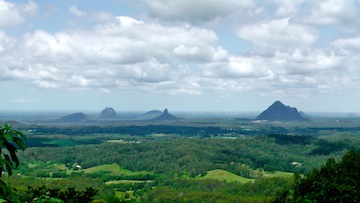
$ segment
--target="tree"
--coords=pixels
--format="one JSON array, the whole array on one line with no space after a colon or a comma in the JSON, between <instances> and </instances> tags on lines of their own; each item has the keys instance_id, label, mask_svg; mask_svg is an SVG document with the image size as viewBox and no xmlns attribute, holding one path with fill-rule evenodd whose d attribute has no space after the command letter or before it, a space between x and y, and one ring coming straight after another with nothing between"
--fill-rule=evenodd
<instances>
[{"instance_id":1,"label":"tree","mask_svg":"<svg viewBox=\"0 0 360 203\"><path fill-rule=\"evenodd\" d=\"M19 161L16 153L18 149L25 150L25 145L24 141L26 140L26 136L22 132L12 129L12 127L7 124L3 124L5 125L0 128L0 178L2 177L3 173L7 172L10 177L13 173L13 169L19 167ZM0 179L0 198L7 199L11 198L11 194L12 188L7 183Z\"/></svg>"},{"instance_id":2,"label":"tree","mask_svg":"<svg viewBox=\"0 0 360 203\"><path fill-rule=\"evenodd\" d=\"M348 151L343 157L341 161L337 162L333 159L329 159L324 166L319 169L315 169L311 172L302 178L296 175L294 187L290 190L287 190L277 196L274 202L325 202L329 203L334 202L334 203L343 202L360 202L360 151Z\"/></svg>"},{"instance_id":3,"label":"tree","mask_svg":"<svg viewBox=\"0 0 360 203\"><path fill-rule=\"evenodd\" d=\"M38 200L35 202L39 202L43 203L48 202L55 203L57 202L62 203L67 202L65 203L81 202L88 203L93 201L94 200L94 196L98 193L98 190L91 187L87 187L85 191L78 191L73 187L68 188L64 191L60 191L60 189L50 189L45 186L42 186L37 188L28 187L28 190L26 191L26 195L21 197L21 202L33 202L34 200Z\"/></svg>"}]
</instances>

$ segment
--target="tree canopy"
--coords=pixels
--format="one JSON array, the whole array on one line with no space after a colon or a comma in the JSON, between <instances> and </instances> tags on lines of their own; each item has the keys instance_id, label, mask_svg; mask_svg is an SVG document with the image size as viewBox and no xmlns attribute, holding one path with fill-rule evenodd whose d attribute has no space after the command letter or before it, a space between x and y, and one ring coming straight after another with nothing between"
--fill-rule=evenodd
<instances>
[{"instance_id":1,"label":"tree canopy","mask_svg":"<svg viewBox=\"0 0 360 203\"><path fill-rule=\"evenodd\" d=\"M276 200L273 202L326 202L330 203L332 202L336 203L343 202L360 202L360 151L348 151L340 161L336 162L336 160L332 158L327 161L320 169L315 169L303 177L297 176L296 177L294 188L286 191L277 196Z\"/></svg>"}]
</instances>

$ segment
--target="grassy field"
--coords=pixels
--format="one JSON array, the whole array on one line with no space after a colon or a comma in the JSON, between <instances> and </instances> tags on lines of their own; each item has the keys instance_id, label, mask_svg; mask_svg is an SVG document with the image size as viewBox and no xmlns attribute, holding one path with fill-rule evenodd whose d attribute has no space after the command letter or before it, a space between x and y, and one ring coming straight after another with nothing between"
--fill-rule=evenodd
<instances>
[{"instance_id":1,"label":"grassy field","mask_svg":"<svg viewBox=\"0 0 360 203\"><path fill-rule=\"evenodd\" d=\"M110 175L131 175L135 173L128 170L124 169L119 166L120 165L114 164L104 164L106 165L101 165L89 168L80 171L84 171L86 173L90 173L105 172L109 174Z\"/></svg>"},{"instance_id":2,"label":"grassy field","mask_svg":"<svg viewBox=\"0 0 360 203\"><path fill-rule=\"evenodd\" d=\"M273 177L278 177L289 178L293 176L294 174L295 173L280 171L277 171L273 172L263 172L263 177L268 177L272 178Z\"/></svg>"},{"instance_id":3,"label":"grassy field","mask_svg":"<svg viewBox=\"0 0 360 203\"><path fill-rule=\"evenodd\" d=\"M229 182L237 182L246 183L254 181L256 179L251 179L242 177L227 171L219 169L215 170L209 171L208 172L205 176L200 178L201 179L212 179Z\"/></svg>"},{"instance_id":4,"label":"grassy field","mask_svg":"<svg viewBox=\"0 0 360 203\"><path fill-rule=\"evenodd\" d=\"M125 184L123 183L127 184L136 183L153 182L154 181L150 180L144 181L142 180L115 180L111 181L108 181L104 183L108 185L113 184Z\"/></svg>"},{"instance_id":5,"label":"grassy field","mask_svg":"<svg viewBox=\"0 0 360 203\"><path fill-rule=\"evenodd\" d=\"M123 175L127 176L145 174L150 174L150 172L143 171L139 172L134 172L123 168L116 164L103 164L105 165L101 165L85 169L81 170L79 170L80 172L82 171L85 173L93 173L104 172L109 175L120 176L118 175Z\"/></svg>"},{"instance_id":6,"label":"grassy field","mask_svg":"<svg viewBox=\"0 0 360 203\"><path fill-rule=\"evenodd\" d=\"M216 170L208 171L208 173L203 177L197 179L212 179L229 182L235 182L246 183L255 181L255 179L246 178L227 171L219 169ZM262 172L264 178L271 178L278 177L287 178L291 178L294 174L295 173L279 171L271 172L263 171L265 172Z\"/></svg>"}]
</instances>

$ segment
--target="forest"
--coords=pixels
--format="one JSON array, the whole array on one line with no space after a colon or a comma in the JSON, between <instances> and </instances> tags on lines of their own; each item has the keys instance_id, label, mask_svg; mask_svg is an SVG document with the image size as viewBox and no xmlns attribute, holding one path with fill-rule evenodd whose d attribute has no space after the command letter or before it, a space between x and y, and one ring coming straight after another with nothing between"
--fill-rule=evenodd
<instances>
[{"instance_id":1,"label":"forest","mask_svg":"<svg viewBox=\"0 0 360 203\"><path fill-rule=\"evenodd\" d=\"M149 123L141 122L81 125L38 125L31 123L13 123L11 128L25 136L23 151L18 148L16 154L20 165L14 164L10 175L8 167L3 168L5 173L1 178L4 183L15 189L3 199L15 202L87 202L91 201L96 202L296 202L305 196L310 200L318 198L306 195L306 181L317 181L317 177L322 177L323 170L332 171L337 167L344 171L342 175L347 175L343 165L351 159L359 164L357 150L360 150L360 138L357 130L360 126L357 120L340 124L334 120L320 120L309 122L275 122L255 123L249 120L225 119ZM342 184L344 188L350 187L346 181L334 184ZM357 178L355 173L351 178ZM9 142L16 144L13 139ZM350 178L338 177L346 180Z\"/></svg>"}]
</instances>

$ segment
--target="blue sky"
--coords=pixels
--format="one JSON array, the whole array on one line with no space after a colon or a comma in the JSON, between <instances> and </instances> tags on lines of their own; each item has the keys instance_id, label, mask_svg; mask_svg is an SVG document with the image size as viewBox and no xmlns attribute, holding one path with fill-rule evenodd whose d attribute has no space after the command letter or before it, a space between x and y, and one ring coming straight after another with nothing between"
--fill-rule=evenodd
<instances>
[{"instance_id":1,"label":"blue sky","mask_svg":"<svg viewBox=\"0 0 360 203\"><path fill-rule=\"evenodd\" d=\"M99 111L106 107L112 107L119 111L143 111L167 108L171 111L261 111L277 100L306 112L360 112L358 101L360 97L360 31L359 0L322 0L316 1L294 0L266 0L262 1L242 0L224 0L220 2L213 0L165 0L49 1L10 1L0 0L0 90L2 94L0 110L43 110L47 111L62 110L80 111L91 110Z\"/></svg>"}]
</instances>

